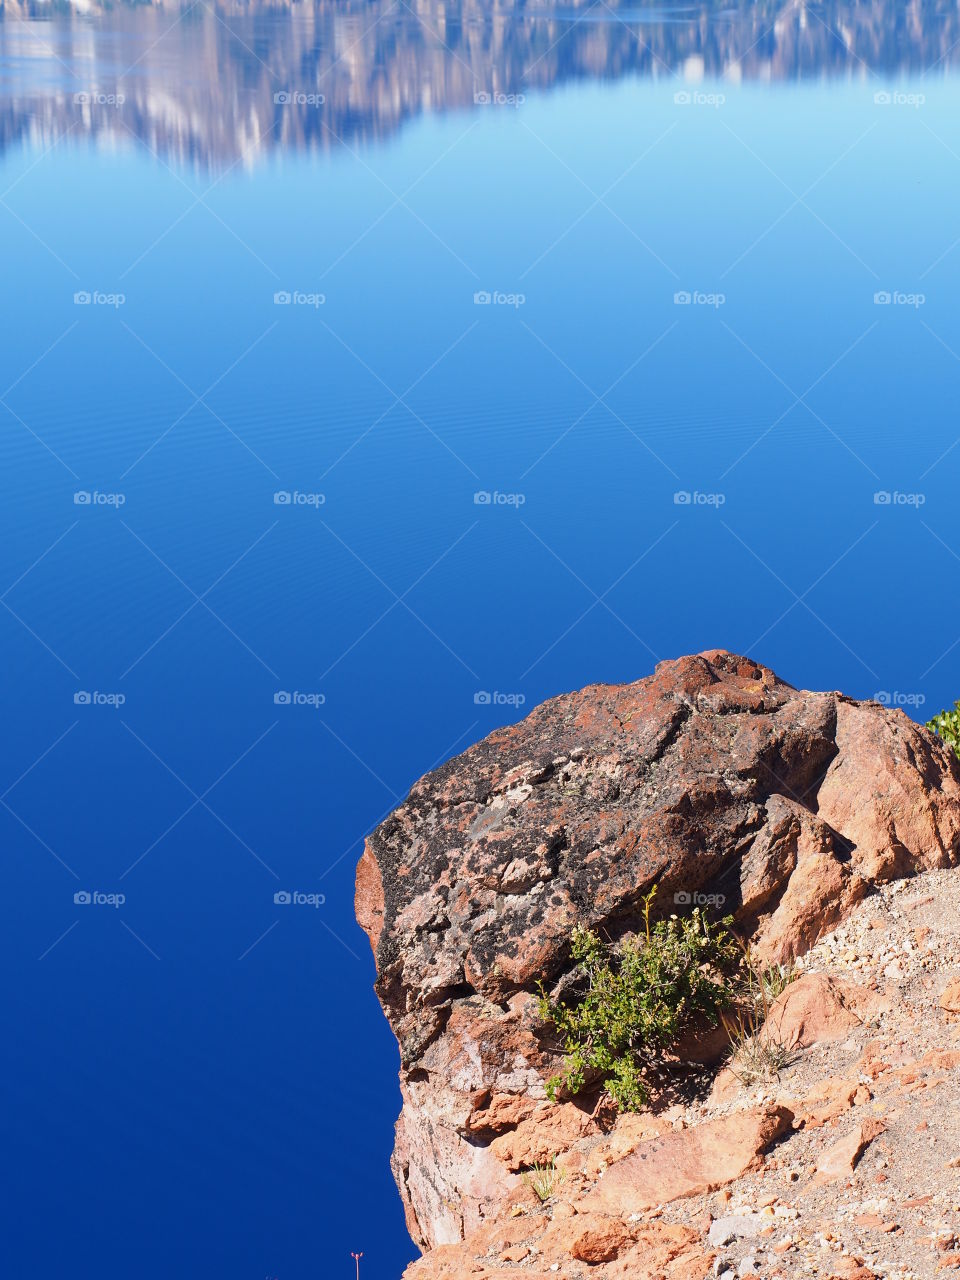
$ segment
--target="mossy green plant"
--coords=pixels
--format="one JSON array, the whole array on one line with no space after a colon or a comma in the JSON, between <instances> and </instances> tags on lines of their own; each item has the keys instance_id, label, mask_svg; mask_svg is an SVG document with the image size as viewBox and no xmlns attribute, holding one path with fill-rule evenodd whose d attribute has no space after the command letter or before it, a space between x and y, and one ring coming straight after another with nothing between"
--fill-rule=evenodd
<instances>
[{"instance_id":1,"label":"mossy green plant","mask_svg":"<svg viewBox=\"0 0 960 1280\"><path fill-rule=\"evenodd\" d=\"M926 727L937 734L947 745L951 747L956 755L960 758L960 701L956 701L953 710L943 710L928 721Z\"/></svg>"},{"instance_id":2,"label":"mossy green plant","mask_svg":"<svg viewBox=\"0 0 960 1280\"><path fill-rule=\"evenodd\" d=\"M713 925L698 907L687 917L672 917L650 924L656 887L643 899L643 931L614 944L604 942L596 931L578 927L571 936L571 954L576 966L573 984L559 999L552 999L541 983L539 1006L541 1019L555 1028L564 1054L563 1069L547 1083L550 1099L579 1093L587 1083L600 1079L620 1111L636 1111L645 1106L649 1095L647 1077L686 1031L703 1024L715 1025L734 995L733 979L741 963L741 948L731 931L732 917Z\"/></svg>"}]
</instances>

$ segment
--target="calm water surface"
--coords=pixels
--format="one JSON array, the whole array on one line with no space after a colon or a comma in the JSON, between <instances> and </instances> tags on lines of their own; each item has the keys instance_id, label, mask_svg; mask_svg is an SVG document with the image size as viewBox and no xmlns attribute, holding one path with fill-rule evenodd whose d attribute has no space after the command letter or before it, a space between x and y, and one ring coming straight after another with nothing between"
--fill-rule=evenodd
<instances>
[{"instance_id":1,"label":"calm water surface","mask_svg":"<svg viewBox=\"0 0 960 1280\"><path fill-rule=\"evenodd\" d=\"M920 718L960 695L956 499L960 341L960 13L947 5L574 6L378 3L365 4L5 7L0 22L0 214L5 331L0 356L0 631L4 645L2 794L3 1134L9 1168L5 1271L39 1277L349 1277L357 1248L367 1276L395 1278L413 1255L387 1164L398 1097L395 1044L372 994L373 962L352 915L352 878L363 837L424 770L545 697L592 681L637 679L660 659L717 645L750 652L796 684L897 701Z\"/></svg>"}]
</instances>

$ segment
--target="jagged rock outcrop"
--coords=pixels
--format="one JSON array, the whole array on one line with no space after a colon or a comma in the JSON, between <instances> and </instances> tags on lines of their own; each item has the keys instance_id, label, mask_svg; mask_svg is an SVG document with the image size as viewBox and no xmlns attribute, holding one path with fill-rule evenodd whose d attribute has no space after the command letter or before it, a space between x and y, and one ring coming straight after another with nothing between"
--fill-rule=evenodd
<instances>
[{"instance_id":1,"label":"jagged rock outcrop","mask_svg":"<svg viewBox=\"0 0 960 1280\"><path fill-rule=\"evenodd\" d=\"M960 769L951 753L901 712L831 693L799 691L748 658L714 651L660 664L653 676L630 685L592 687L545 702L520 723L498 731L417 783L404 803L370 835L357 874L357 915L375 950L378 994L400 1044L403 1109L397 1128L394 1166L412 1236L426 1247L457 1242L503 1208L538 1149L558 1151L597 1128L587 1104L548 1105L543 1084L555 1062L536 1022L533 995L538 980L554 985L567 970L569 934L576 923L600 926L613 936L636 927L642 896L656 883L660 910L681 912L704 897L732 915L762 953L779 959L803 952L879 883L922 868L951 867L960 859Z\"/></svg>"}]
</instances>

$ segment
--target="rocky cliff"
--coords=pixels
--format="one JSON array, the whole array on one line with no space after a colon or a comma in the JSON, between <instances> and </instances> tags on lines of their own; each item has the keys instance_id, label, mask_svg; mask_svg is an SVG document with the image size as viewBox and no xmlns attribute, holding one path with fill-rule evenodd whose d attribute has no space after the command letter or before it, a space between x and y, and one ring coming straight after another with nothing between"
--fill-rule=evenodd
<instances>
[{"instance_id":1,"label":"rocky cliff","mask_svg":"<svg viewBox=\"0 0 960 1280\"><path fill-rule=\"evenodd\" d=\"M415 784L407 800L370 836L357 873L357 915L375 950L378 994L400 1044L403 1109L397 1127L394 1167L412 1236L427 1249L458 1243L495 1223L525 1192L520 1170L600 1137L594 1098L551 1105L543 1084L556 1063L536 1021L533 993L539 979L555 986L569 968L568 940L575 923L598 926L612 937L636 927L641 897L656 883L661 910L679 912L706 899L730 913L761 955L781 960L803 953L882 883L960 862L960 770L951 752L900 712L830 693L799 691L748 658L718 650L661 664L651 677L625 686L594 686L546 702L520 723L497 732ZM744 1169L791 1124L792 1111L774 1108L754 1117L741 1141ZM621 1210L600 1199L592 1210L623 1221ZM659 1168L676 1166L678 1157L665 1150Z\"/></svg>"}]
</instances>

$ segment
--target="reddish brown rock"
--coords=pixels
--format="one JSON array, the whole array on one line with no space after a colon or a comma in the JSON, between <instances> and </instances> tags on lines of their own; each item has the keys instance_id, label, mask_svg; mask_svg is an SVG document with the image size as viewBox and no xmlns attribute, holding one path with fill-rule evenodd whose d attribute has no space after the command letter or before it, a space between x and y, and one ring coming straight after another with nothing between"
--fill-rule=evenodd
<instances>
[{"instance_id":1,"label":"reddish brown rock","mask_svg":"<svg viewBox=\"0 0 960 1280\"><path fill-rule=\"evenodd\" d=\"M535 1114L543 1111L545 1105L535 1099L511 1094L498 1094L477 1100L476 1107L468 1119L467 1128L469 1132L489 1137L501 1133L512 1131Z\"/></svg>"},{"instance_id":2,"label":"reddish brown rock","mask_svg":"<svg viewBox=\"0 0 960 1280\"><path fill-rule=\"evenodd\" d=\"M890 879L910 873L916 863L928 868L955 864L960 817L955 786L944 785L945 763L955 779L952 755L934 736L921 729L906 716L884 711L878 717L876 705L838 697L835 737L838 753L817 793L817 811L821 819L843 835L855 851L862 873L870 879Z\"/></svg>"},{"instance_id":3,"label":"reddish brown rock","mask_svg":"<svg viewBox=\"0 0 960 1280\"><path fill-rule=\"evenodd\" d=\"M842 836L791 796L773 793L765 801L765 823L744 858L740 871L740 903L738 915L750 929L761 925L754 947L761 957L783 961L803 952L866 895L868 882L852 871Z\"/></svg>"},{"instance_id":4,"label":"reddish brown rock","mask_svg":"<svg viewBox=\"0 0 960 1280\"><path fill-rule=\"evenodd\" d=\"M573 1103L549 1104L541 1105L533 1115L519 1123L516 1128L495 1138L490 1145L491 1152L509 1169L513 1171L531 1167L536 1164L547 1164L560 1152L564 1151L581 1138L597 1134L600 1130L587 1112Z\"/></svg>"},{"instance_id":5,"label":"reddish brown rock","mask_svg":"<svg viewBox=\"0 0 960 1280\"><path fill-rule=\"evenodd\" d=\"M568 939L575 924L599 926L613 936L637 927L643 893L659 884L658 909L683 911L696 894L719 895L762 954L781 959L805 948L863 896L870 878L892 877L911 867L953 865L960 849L960 769L951 752L899 711L830 694L798 691L752 660L716 651L661 664L652 677L624 686L595 686L551 700L516 725L500 730L415 784L407 800L370 836L357 873L357 915L375 950L378 994L400 1044L403 1104L393 1163L413 1237L427 1246L460 1240L517 1193L526 1130L512 1144L500 1140L532 1119L557 1061L538 1024L532 994L538 981L560 982L569 966ZM555 1136L558 1155L575 1131L562 1126Z\"/></svg>"},{"instance_id":6,"label":"reddish brown rock","mask_svg":"<svg viewBox=\"0 0 960 1280\"><path fill-rule=\"evenodd\" d=\"M636 1243L631 1250L607 1266L605 1280L683 1280L704 1280L712 1273L715 1254L704 1250L699 1233L691 1228L675 1224L648 1223L636 1227Z\"/></svg>"},{"instance_id":7,"label":"reddish brown rock","mask_svg":"<svg viewBox=\"0 0 960 1280\"><path fill-rule=\"evenodd\" d=\"M855 1168L863 1152L870 1143L886 1129L884 1123L876 1119L867 1119L826 1149L818 1159L815 1172L814 1183L819 1184L848 1176Z\"/></svg>"},{"instance_id":8,"label":"reddish brown rock","mask_svg":"<svg viewBox=\"0 0 960 1280\"><path fill-rule=\"evenodd\" d=\"M511 1246L503 1250L501 1254L501 1260L507 1262L521 1262L529 1255L530 1251L526 1245L519 1245L515 1246Z\"/></svg>"},{"instance_id":9,"label":"reddish brown rock","mask_svg":"<svg viewBox=\"0 0 960 1280\"><path fill-rule=\"evenodd\" d=\"M831 1123L852 1106L861 1104L870 1098L869 1091L855 1081L832 1076L822 1081L801 1103L796 1104L794 1127L812 1129Z\"/></svg>"},{"instance_id":10,"label":"reddish brown rock","mask_svg":"<svg viewBox=\"0 0 960 1280\"><path fill-rule=\"evenodd\" d=\"M891 1007L888 1001L865 988L819 974L808 974L788 985L771 1007L762 1032L789 1049L805 1048L818 1043L827 1043L845 1038L868 1017Z\"/></svg>"},{"instance_id":11,"label":"reddish brown rock","mask_svg":"<svg viewBox=\"0 0 960 1280\"><path fill-rule=\"evenodd\" d=\"M562 1257L570 1257L592 1264L611 1261L623 1253L635 1241L635 1235L628 1225L620 1219L597 1213L586 1212L556 1223L542 1238L542 1248L547 1257L557 1253Z\"/></svg>"},{"instance_id":12,"label":"reddish brown rock","mask_svg":"<svg viewBox=\"0 0 960 1280\"><path fill-rule=\"evenodd\" d=\"M864 1265L862 1260L849 1257L834 1261L832 1265L835 1269L828 1280L876 1280L876 1273Z\"/></svg>"},{"instance_id":13,"label":"reddish brown rock","mask_svg":"<svg viewBox=\"0 0 960 1280\"><path fill-rule=\"evenodd\" d=\"M610 1165L626 1157L644 1142L663 1135L670 1130L670 1124L648 1112L623 1114L619 1117L613 1131L606 1140L595 1145L585 1162L585 1170L588 1176L594 1179Z\"/></svg>"},{"instance_id":14,"label":"reddish brown rock","mask_svg":"<svg viewBox=\"0 0 960 1280\"><path fill-rule=\"evenodd\" d=\"M960 1051L950 1050L932 1050L925 1054L921 1060L921 1065L952 1071L960 1067Z\"/></svg>"},{"instance_id":15,"label":"reddish brown rock","mask_svg":"<svg viewBox=\"0 0 960 1280\"><path fill-rule=\"evenodd\" d=\"M757 1165L760 1155L789 1128L794 1115L787 1108L778 1106L752 1111L741 1112L644 1143L631 1154L611 1167L603 1176L594 1192L583 1201L584 1208L612 1214L630 1215L679 1199L714 1190L733 1181Z\"/></svg>"},{"instance_id":16,"label":"reddish brown rock","mask_svg":"<svg viewBox=\"0 0 960 1280\"><path fill-rule=\"evenodd\" d=\"M544 1280L569 1273L569 1265L585 1262L597 1280L707 1280L715 1255L702 1249L700 1233L688 1227L660 1222L627 1224L607 1216L590 1213L554 1222L544 1233L542 1220L522 1222L513 1234L516 1243L506 1243L507 1237L496 1225L479 1230L460 1244L438 1246L408 1268L404 1280L460 1280L468 1276L483 1280L507 1280L520 1274L524 1280ZM510 1262L531 1262L532 1244L538 1251L535 1268L509 1266Z\"/></svg>"},{"instance_id":17,"label":"reddish brown rock","mask_svg":"<svg viewBox=\"0 0 960 1280\"><path fill-rule=\"evenodd\" d=\"M710 1268L714 1255L701 1249L699 1234L693 1229L675 1224L661 1224L651 1223L638 1227L634 1257L637 1270L633 1273L639 1275L639 1263L643 1261L645 1272L647 1267L654 1272L661 1269L672 1275L685 1275L691 1280L696 1280Z\"/></svg>"}]
</instances>

